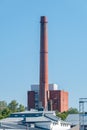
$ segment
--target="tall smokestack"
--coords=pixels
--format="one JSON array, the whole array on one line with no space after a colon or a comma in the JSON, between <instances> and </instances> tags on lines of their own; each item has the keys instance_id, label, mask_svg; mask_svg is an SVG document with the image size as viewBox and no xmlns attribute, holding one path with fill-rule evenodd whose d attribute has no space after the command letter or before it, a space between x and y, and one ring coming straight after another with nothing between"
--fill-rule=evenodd
<instances>
[{"instance_id":1,"label":"tall smokestack","mask_svg":"<svg viewBox=\"0 0 87 130\"><path fill-rule=\"evenodd\" d=\"M47 98L48 84L48 43L47 28L47 18L45 16L41 16L40 23L40 89L39 90L40 102L44 109L47 109Z\"/></svg>"}]
</instances>

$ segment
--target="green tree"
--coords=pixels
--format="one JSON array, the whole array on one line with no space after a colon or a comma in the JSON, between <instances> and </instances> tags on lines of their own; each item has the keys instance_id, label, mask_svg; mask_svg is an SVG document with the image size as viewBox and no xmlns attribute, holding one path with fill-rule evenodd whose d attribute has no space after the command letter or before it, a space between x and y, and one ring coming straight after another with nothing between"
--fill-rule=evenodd
<instances>
[{"instance_id":1,"label":"green tree","mask_svg":"<svg viewBox=\"0 0 87 130\"><path fill-rule=\"evenodd\" d=\"M63 113L57 112L56 111L56 116L60 117L62 120L65 120L68 114L66 113L68 112L61 112Z\"/></svg>"},{"instance_id":2,"label":"green tree","mask_svg":"<svg viewBox=\"0 0 87 130\"><path fill-rule=\"evenodd\" d=\"M3 114L0 114L0 119L1 119L5 118L1 115Z\"/></svg>"},{"instance_id":3,"label":"green tree","mask_svg":"<svg viewBox=\"0 0 87 130\"><path fill-rule=\"evenodd\" d=\"M2 115L4 118L9 116L11 113L11 109L10 111L8 107L4 109L3 108Z\"/></svg>"},{"instance_id":4,"label":"green tree","mask_svg":"<svg viewBox=\"0 0 87 130\"><path fill-rule=\"evenodd\" d=\"M18 108L18 112L21 112L25 110L25 108L21 103Z\"/></svg>"},{"instance_id":5,"label":"green tree","mask_svg":"<svg viewBox=\"0 0 87 130\"><path fill-rule=\"evenodd\" d=\"M71 114L78 114L79 113L78 109L74 108L70 108L69 110L61 113L57 111L56 112L56 116L60 117L62 120L65 120L68 115Z\"/></svg>"},{"instance_id":6,"label":"green tree","mask_svg":"<svg viewBox=\"0 0 87 130\"><path fill-rule=\"evenodd\" d=\"M7 103L4 101L0 101L0 111L1 111L5 108L7 107Z\"/></svg>"},{"instance_id":7,"label":"green tree","mask_svg":"<svg viewBox=\"0 0 87 130\"><path fill-rule=\"evenodd\" d=\"M21 112L25 110L25 108L21 103L18 108L18 112Z\"/></svg>"},{"instance_id":8,"label":"green tree","mask_svg":"<svg viewBox=\"0 0 87 130\"><path fill-rule=\"evenodd\" d=\"M18 104L16 100L12 100L8 105L8 107L11 111L11 112L15 113L13 112L17 112L18 106Z\"/></svg>"},{"instance_id":9,"label":"green tree","mask_svg":"<svg viewBox=\"0 0 87 130\"><path fill-rule=\"evenodd\" d=\"M11 113L24 111L25 109L25 108L21 103L19 106L16 100L12 100L7 106L7 103L4 101L0 101L0 119L2 119L8 117Z\"/></svg>"},{"instance_id":10,"label":"green tree","mask_svg":"<svg viewBox=\"0 0 87 130\"><path fill-rule=\"evenodd\" d=\"M79 112L77 108L71 108L73 107L69 108L68 112L67 110L68 114L78 114Z\"/></svg>"}]
</instances>

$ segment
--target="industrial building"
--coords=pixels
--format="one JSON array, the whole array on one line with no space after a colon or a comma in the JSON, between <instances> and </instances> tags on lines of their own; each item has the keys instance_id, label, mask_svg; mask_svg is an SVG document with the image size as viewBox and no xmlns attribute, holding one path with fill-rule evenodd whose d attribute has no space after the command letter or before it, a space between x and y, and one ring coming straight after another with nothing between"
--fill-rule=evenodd
<instances>
[{"instance_id":1,"label":"industrial building","mask_svg":"<svg viewBox=\"0 0 87 130\"><path fill-rule=\"evenodd\" d=\"M6 130L4 129L9 130L43 130L41 129L48 130L69 130L70 128L70 124L67 122L61 120L60 118L56 117L55 112L53 111L37 111L31 110L33 111L27 111L14 113L12 114L7 118L0 120L0 130Z\"/></svg>"},{"instance_id":2,"label":"industrial building","mask_svg":"<svg viewBox=\"0 0 87 130\"><path fill-rule=\"evenodd\" d=\"M40 109L44 108L42 109L46 110L58 110L60 112L67 111L68 109L68 92L66 92L63 90L58 90L55 84L49 84L48 79L48 38L47 34L48 36L47 29L47 18L45 16L41 16L40 23L40 78L39 85L37 85L31 86L31 90L29 92L28 90L27 97L27 102L28 110L33 109L31 108Z\"/></svg>"},{"instance_id":3,"label":"industrial building","mask_svg":"<svg viewBox=\"0 0 87 130\"><path fill-rule=\"evenodd\" d=\"M48 108L46 109L51 110L58 110L60 112L67 111L68 107L68 92L66 92L63 90L58 90L58 88L57 84L49 84L48 97L49 95L48 104ZM38 109L39 107L39 85L31 85L31 91L28 91L27 95L28 99L27 98L28 102L28 110L33 109Z\"/></svg>"}]
</instances>

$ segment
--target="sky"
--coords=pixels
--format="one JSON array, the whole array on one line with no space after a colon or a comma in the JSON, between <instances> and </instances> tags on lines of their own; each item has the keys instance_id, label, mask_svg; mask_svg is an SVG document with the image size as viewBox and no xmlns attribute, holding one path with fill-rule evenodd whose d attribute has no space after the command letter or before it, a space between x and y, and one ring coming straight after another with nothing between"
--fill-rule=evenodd
<instances>
[{"instance_id":1,"label":"sky","mask_svg":"<svg viewBox=\"0 0 87 130\"><path fill-rule=\"evenodd\" d=\"M68 91L69 95L69 108L73 107L78 109L79 103L79 98L87 98L87 0L0 0L0 101L4 100L8 103L13 100L17 100L17 102L27 106L27 92L32 84L39 84L39 64L40 58L39 60L40 54L40 16L46 16L48 20L48 41L49 73L49 83L54 83L58 84L58 88L62 90Z\"/></svg>"}]
</instances>

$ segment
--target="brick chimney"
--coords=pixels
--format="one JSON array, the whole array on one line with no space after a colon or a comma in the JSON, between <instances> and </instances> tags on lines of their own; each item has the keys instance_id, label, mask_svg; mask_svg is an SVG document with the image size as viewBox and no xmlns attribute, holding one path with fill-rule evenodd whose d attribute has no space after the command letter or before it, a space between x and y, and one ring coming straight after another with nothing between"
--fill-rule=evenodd
<instances>
[{"instance_id":1,"label":"brick chimney","mask_svg":"<svg viewBox=\"0 0 87 130\"><path fill-rule=\"evenodd\" d=\"M45 109L47 109L47 99L48 85L48 42L47 27L47 20L46 16L41 16L40 23L40 84L39 88L40 86L39 93L39 98L40 102L39 102L41 106Z\"/></svg>"}]
</instances>

